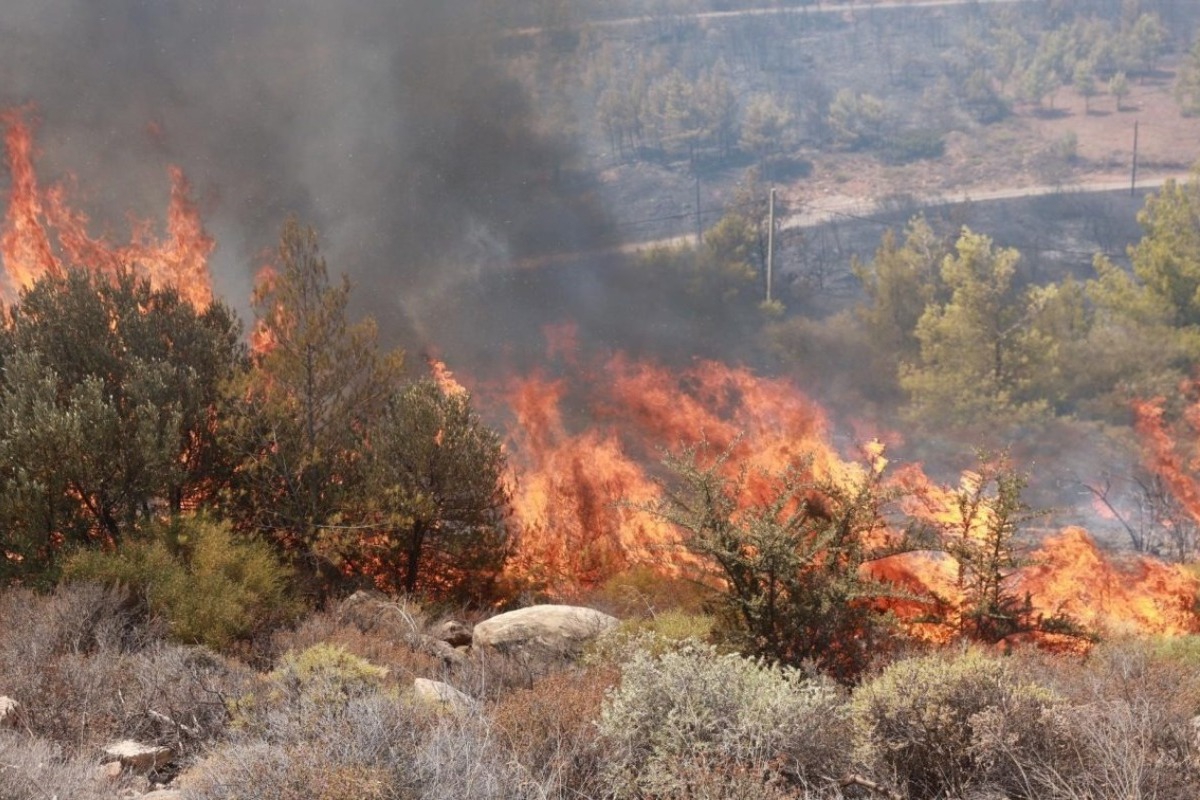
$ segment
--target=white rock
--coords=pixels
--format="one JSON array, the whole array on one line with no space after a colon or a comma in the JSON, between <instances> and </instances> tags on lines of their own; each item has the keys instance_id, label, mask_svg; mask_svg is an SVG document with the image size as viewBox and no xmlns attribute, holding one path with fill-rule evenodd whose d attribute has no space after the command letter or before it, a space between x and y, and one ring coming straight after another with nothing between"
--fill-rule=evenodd
<instances>
[{"instance_id":1,"label":"white rock","mask_svg":"<svg viewBox=\"0 0 1200 800\"><path fill-rule=\"evenodd\" d=\"M140 772L148 771L165 765L173 759L174 754L171 748L163 746L147 745L131 740L124 740L108 745L105 749L106 754L118 760L124 766Z\"/></svg>"},{"instance_id":2,"label":"white rock","mask_svg":"<svg viewBox=\"0 0 1200 800\"><path fill-rule=\"evenodd\" d=\"M474 706L474 701L467 695L446 683L418 677L414 681L413 690L417 698L425 702L442 706L451 710L458 711L466 710Z\"/></svg>"},{"instance_id":3,"label":"white rock","mask_svg":"<svg viewBox=\"0 0 1200 800\"><path fill-rule=\"evenodd\" d=\"M620 621L607 614L590 608L564 605L538 605L498 615L475 625L473 633L475 646L492 646L500 649L535 648L564 655L576 652L581 646L617 625Z\"/></svg>"},{"instance_id":4,"label":"white rock","mask_svg":"<svg viewBox=\"0 0 1200 800\"><path fill-rule=\"evenodd\" d=\"M6 696L0 696L0 726L16 726L18 722L21 704L15 700Z\"/></svg>"}]
</instances>

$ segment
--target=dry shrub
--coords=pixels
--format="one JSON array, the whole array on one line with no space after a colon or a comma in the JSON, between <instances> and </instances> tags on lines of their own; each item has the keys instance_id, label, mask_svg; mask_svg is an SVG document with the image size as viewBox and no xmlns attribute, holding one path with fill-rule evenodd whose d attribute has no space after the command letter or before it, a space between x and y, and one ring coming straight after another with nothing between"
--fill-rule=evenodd
<instances>
[{"instance_id":1,"label":"dry shrub","mask_svg":"<svg viewBox=\"0 0 1200 800\"><path fill-rule=\"evenodd\" d=\"M74 800L102 800L113 796L114 787L98 779L97 764L93 759L66 756L61 747L43 739L0 731L0 798L7 800L41 800L45 798L70 798Z\"/></svg>"},{"instance_id":2,"label":"dry shrub","mask_svg":"<svg viewBox=\"0 0 1200 800\"><path fill-rule=\"evenodd\" d=\"M13 621L12 634L0 638L0 690L22 703L22 721L29 732L77 752L99 747L114 739L129 738L170 745L185 755L221 733L228 719L224 699L238 696L248 676L247 670L202 648L166 644L138 625L120 593L91 585L67 585L46 596L13 589L0 595L0 617Z\"/></svg>"},{"instance_id":3,"label":"dry shrub","mask_svg":"<svg viewBox=\"0 0 1200 800\"><path fill-rule=\"evenodd\" d=\"M61 586L49 594L41 594L25 588L10 588L0 592L0 620L4 620L6 634L0 641L0 674L7 674L10 669L26 664L37 665L64 653L88 653L96 651L131 651L161 637L162 627L147 623L135 610L135 605L125 591L96 584L83 583Z\"/></svg>"},{"instance_id":4,"label":"dry shrub","mask_svg":"<svg viewBox=\"0 0 1200 800\"><path fill-rule=\"evenodd\" d=\"M370 687L338 696L322 678L306 691L273 697L253 711L253 720L233 728L227 741L189 772L186 782L187 797L202 800L233 797L336 798L495 798L546 798L550 796L503 748L487 719L477 715L444 713Z\"/></svg>"},{"instance_id":5,"label":"dry shrub","mask_svg":"<svg viewBox=\"0 0 1200 800\"><path fill-rule=\"evenodd\" d=\"M652 567L643 565L631 568L612 577L580 602L584 605L602 610L621 619L656 617L664 613L673 611L688 614L700 614L713 596L713 590L695 581L683 578L665 576Z\"/></svg>"},{"instance_id":6,"label":"dry shrub","mask_svg":"<svg viewBox=\"0 0 1200 800\"><path fill-rule=\"evenodd\" d=\"M614 798L686 792L695 759L730 774L759 774L763 787L779 781L799 788L828 786L828 777L840 775L848 764L849 719L846 706L837 688L825 680L813 679L794 669L773 667L733 654L720 655L713 647L696 644L656 655L645 651L635 653L623 672L620 684L605 700L599 724L602 740L611 751L603 770Z\"/></svg>"},{"instance_id":7,"label":"dry shrub","mask_svg":"<svg viewBox=\"0 0 1200 800\"><path fill-rule=\"evenodd\" d=\"M301 651L321 643L332 644L372 663L387 668L397 682L409 682L418 677L446 679L451 669L425 632L431 624L422 607L404 598L388 598L376 593L358 592L331 609L309 615L293 630L278 631L272 638L269 650L276 657L287 651Z\"/></svg>"},{"instance_id":8,"label":"dry shrub","mask_svg":"<svg viewBox=\"0 0 1200 800\"><path fill-rule=\"evenodd\" d=\"M585 795L600 794L599 774L605 754L598 740L596 726L606 691L617 683L618 673L612 667L570 668L542 679L532 688L515 690L501 697L492 710L491 718L519 764L543 784L575 790Z\"/></svg>"},{"instance_id":9,"label":"dry shrub","mask_svg":"<svg viewBox=\"0 0 1200 800\"><path fill-rule=\"evenodd\" d=\"M186 796L194 800L271 797L280 800L379 800L399 796L392 791L393 776L382 768L329 761L326 751L312 745L281 746L264 742L223 747L189 773L184 783Z\"/></svg>"},{"instance_id":10,"label":"dry shrub","mask_svg":"<svg viewBox=\"0 0 1200 800\"><path fill-rule=\"evenodd\" d=\"M1057 670L1055 689L1068 701L1054 712L1056 745L1021 760L1019 766L1032 785L1028 796L1073 800L1096 797L1153 798L1160 800L1189 800L1196 796L1195 787L1200 784L1200 751L1194 719L1200 707L1200 679L1189 659L1149 642L1130 641L1109 644L1095 650L1087 663Z\"/></svg>"},{"instance_id":11,"label":"dry shrub","mask_svg":"<svg viewBox=\"0 0 1200 800\"><path fill-rule=\"evenodd\" d=\"M997 784L1022 796L1019 764L1050 747L1054 740L1049 715L1057 701L1052 692L1025 679L1012 661L975 650L955 654L939 653L898 661L855 691L852 702L860 762L913 799L955 796Z\"/></svg>"}]
</instances>

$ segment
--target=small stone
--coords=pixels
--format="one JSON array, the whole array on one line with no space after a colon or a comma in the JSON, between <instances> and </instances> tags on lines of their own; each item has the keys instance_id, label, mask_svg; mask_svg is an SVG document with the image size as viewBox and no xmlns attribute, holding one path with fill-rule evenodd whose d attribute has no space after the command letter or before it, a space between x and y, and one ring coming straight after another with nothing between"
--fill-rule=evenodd
<instances>
[{"instance_id":1,"label":"small stone","mask_svg":"<svg viewBox=\"0 0 1200 800\"><path fill-rule=\"evenodd\" d=\"M446 620L435 627L431 632L432 636L454 647L470 645L473 637L471 629L463 622L456 620Z\"/></svg>"},{"instance_id":2,"label":"small stone","mask_svg":"<svg viewBox=\"0 0 1200 800\"><path fill-rule=\"evenodd\" d=\"M120 764L139 772L144 772L159 768L169 763L173 759L174 754L171 748L163 746L147 745L131 740L124 740L108 745L105 749L106 754L118 760Z\"/></svg>"},{"instance_id":3,"label":"small stone","mask_svg":"<svg viewBox=\"0 0 1200 800\"><path fill-rule=\"evenodd\" d=\"M98 769L97 773L99 779L111 782L118 780L121 777L123 769L122 765L118 760L101 765Z\"/></svg>"},{"instance_id":4,"label":"small stone","mask_svg":"<svg viewBox=\"0 0 1200 800\"><path fill-rule=\"evenodd\" d=\"M443 707L457 712L467 710L474 705L474 701L466 694L445 683L417 677L414 681L413 689L417 698L425 702Z\"/></svg>"},{"instance_id":5,"label":"small stone","mask_svg":"<svg viewBox=\"0 0 1200 800\"><path fill-rule=\"evenodd\" d=\"M14 699L7 696L0 696L0 726L11 726L15 727L18 723L20 712L21 704Z\"/></svg>"}]
</instances>

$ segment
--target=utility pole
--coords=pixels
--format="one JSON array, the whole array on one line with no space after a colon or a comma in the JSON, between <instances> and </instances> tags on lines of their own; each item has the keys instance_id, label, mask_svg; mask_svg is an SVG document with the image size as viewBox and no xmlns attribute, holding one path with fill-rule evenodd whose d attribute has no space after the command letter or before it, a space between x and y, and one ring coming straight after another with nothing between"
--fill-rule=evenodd
<instances>
[{"instance_id":1,"label":"utility pole","mask_svg":"<svg viewBox=\"0 0 1200 800\"><path fill-rule=\"evenodd\" d=\"M1138 160L1138 143L1139 121L1135 119L1133 150L1131 176L1131 185L1130 196L1135 198Z\"/></svg>"},{"instance_id":2,"label":"utility pole","mask_svg":"<svg viewBox=\"0 0 1200 800\"><path fill-rule=\"evenodd\" d=\"M695 175L695 200L696 218L695 222L696 226L696 247L699 248L702 243L702 220L700 200L700 181L698 171Z\"/></svg>"},{"instance_id":3,"label":"utility pole","mask_svg":"<svg viewBox=\"0 0 1200 800\"><path fill-rule=\"evenodd\" d=\"M772 299L772 290L774 247L775 213L775 204L776 190L772 187L769 194L767 259L766 264L766 302L770 303Z\"/></svg>"}]
</instances>

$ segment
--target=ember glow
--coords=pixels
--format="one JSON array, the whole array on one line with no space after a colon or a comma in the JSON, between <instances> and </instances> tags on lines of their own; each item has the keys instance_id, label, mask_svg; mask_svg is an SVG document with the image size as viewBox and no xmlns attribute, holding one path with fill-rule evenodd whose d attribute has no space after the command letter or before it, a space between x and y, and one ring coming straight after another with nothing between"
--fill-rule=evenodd
<instances>
[{"instance_id":1,"label":"ember glow","mask_svg":"<svg viewBox=\"0 0 1200 800\"><path fill-rule=\"evenodd\" d=\"M0 239L5 279L0 295L8 303L43 275L60 275L69 267L81 267L112 277L127 269L150 280L155 287L174 287L186 299L202 309L212 302L213 291L207 262L215 243L202 224L186 178L178 167L169 167L170 194L165 236L157 238L149 221L133 219L127 244L115 244L104 234L92 234L89 216L69 205L69 178L44 189L40 184L35 169L36 148L26 111L10 109L0 114L4 132L7 163L11 179L8 206Z\"/></svg>"}]
</instances>

